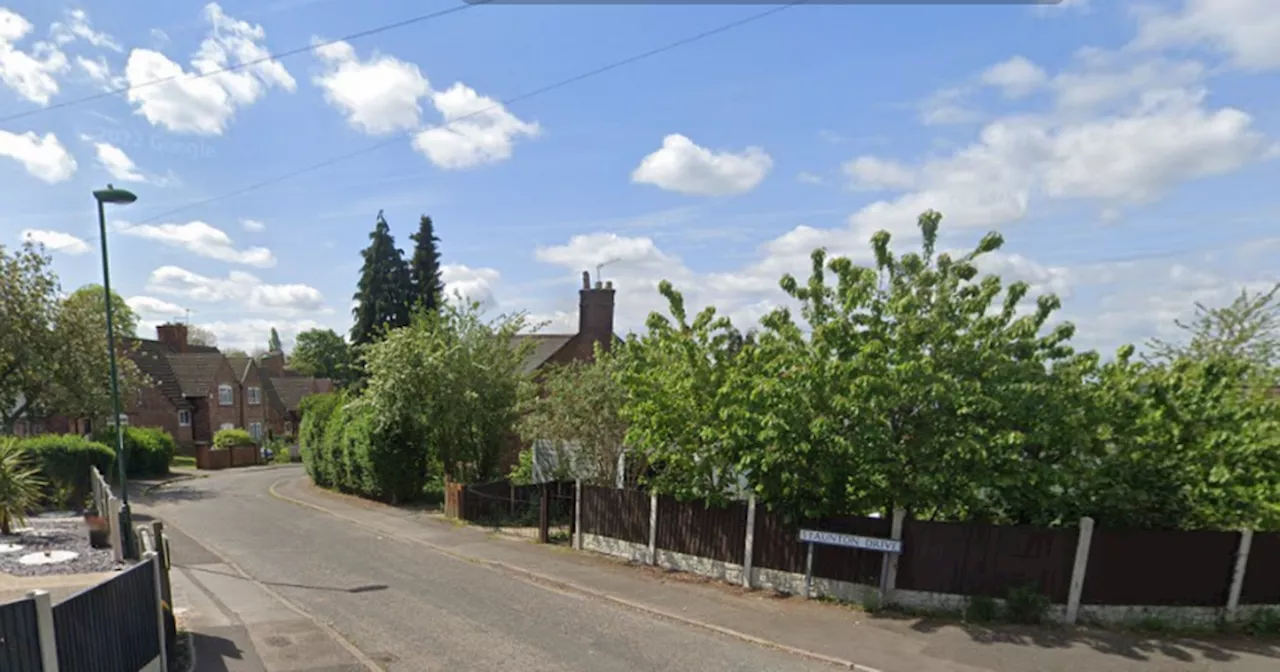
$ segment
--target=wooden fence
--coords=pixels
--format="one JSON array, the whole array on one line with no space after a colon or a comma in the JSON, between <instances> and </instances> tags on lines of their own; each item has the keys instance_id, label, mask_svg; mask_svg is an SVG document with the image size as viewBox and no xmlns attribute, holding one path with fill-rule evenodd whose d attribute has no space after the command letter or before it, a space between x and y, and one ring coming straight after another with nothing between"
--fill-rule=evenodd
<instances>
[{"instance_id":1,"label":"wooden fence","mask_svg":"<svg viewBox=\"0 0 1280 672\"><path fill-rule=\"evenodd\" d=\"M1012 590L1031 588L1066 610L1061 617L1074 622L1078 610L1105 606L1178 607L1212 607L1234 614L1241 605L1280 605L1280 533L1093 529L1092 521L1085 518L1080 527L1056 528L903 520L900 525L901 554L888 563L884 553L815 544L811 577L887 591L893 601L909 601L931 596L954 600L975 596L1006 598ZM618 490L583 485L581 489L580 530L587 542L578 546L659 562L659 550L689 557L675 564L697 568L699 559L734 566L748 586L762 570L794 577L806 571L807 546L799 541L798 529L812 529L885 539L893 538L893 520L848 515L790 524L751 502L714 507L635 490ZM723 567L709 574L726 577Z\"/></svg>"},{"instance_id":2,"label":"wooden fence","mask_svg":"<svg viewBox=\"0 0 1280 672\"><path fill-rule=\"evenodd\" d=\"M39 637L38 614L34 598L0 605L0 670L19 672L41 672L43 665Z\"/></svg>"}]
</instances>

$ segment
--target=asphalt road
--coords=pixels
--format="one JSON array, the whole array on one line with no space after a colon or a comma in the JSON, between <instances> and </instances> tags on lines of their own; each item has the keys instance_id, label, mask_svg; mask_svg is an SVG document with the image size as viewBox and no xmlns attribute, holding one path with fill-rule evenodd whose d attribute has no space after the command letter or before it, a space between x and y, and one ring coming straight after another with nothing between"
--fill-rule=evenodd
<instances>
[{"instance_id":1,"label":"asphalt road","mask_svg":"<svg viewBox=\"0 0 1280 672\"><path fill-rule=\"evenodd\" d=\"M234 563L257 580L330 627L385 669L419 672L427 670L537 670L541 671L574 670L633 672L640 670L712 670L789 671L834 669L821 664L644 615L611 604L535 585L497 571L441 554L423 546L384 537L325 514L275 499L267 493L271 483L300 472L290 469L222 474L179 484L149 506L154 513ZM175 550L175 562L182 563L181 550Z\"/></svg>"}]
</instances>

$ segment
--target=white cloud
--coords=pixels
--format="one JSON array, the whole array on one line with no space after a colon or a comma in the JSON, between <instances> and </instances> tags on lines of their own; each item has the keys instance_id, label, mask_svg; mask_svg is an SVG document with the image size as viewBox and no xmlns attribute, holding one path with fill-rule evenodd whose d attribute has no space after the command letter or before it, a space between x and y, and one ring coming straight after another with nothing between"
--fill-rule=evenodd
<instances>
[{"instance_id":1,"label":"white cloud","mask_svg":"<svg viewBox=\"0 0 1280 672\"><path fill-rule=\"evenodd\" d=\"M1048 78L1044 70L1023 56L1015 56L1007 60L992 66L982 73L981 81L988 86L999 88L1008 98L1019 98L1034 92L1045 84Z\"/></svg>"},{"instance_id":2,"label":"white cloud","mask_svg":"<svg viewBox=\"0 0 1280 672\"><path fill-rule=\"evenodd\" d=\"M141 317L165 320L184 314L185 308L165 300L147 296L135 296L126 299L127 305Z\"/></svg>"},{"instance_id":3,"label":"white cloud","mask_svg":"<svg viewBox=\"0 0 1280 672\"><path fill-rule=\"evenodd\" d=\"M324 91L326 100L345 115L352 126L366 133L381 134L410 129L420 126L422 110L418 101L430 93L429 83L416 65L402 61L390 56L376 54L363 61L357 57L355 49L347 42L336 42L316 49L316 53L325 70L312 80ZM313 38L313 43L320 43L319 38Z\"/></svg>"},{"instance_id":4,"label":"white cloud","mask_svg":"<svg viewBox=\"0 0 1280 672\"><path fill-rule=\"evenodd\" d=\"M1266 70L1280 68L1280 15L1274 0L1183 0L1179 11L1171 12L1149 9L1140 13L1141 25L1134 43L1138 48L1157 49L1179 46L1204 46L1226 54L1234 66L1250 70Z\"/></svg>"},{"instance_id":5,"label":"white cloud","mask_svg":"<svg viewBox=\"0 0 1280 672\"><path fill-rule=\"evenodd\" d=\"M460 264L446 264L441 267L441 279L445 285L445 295L451 297L457 292L467 300L479 302L483 308L494 305L495 288L499 282L501 277L497 270L490 268L473 268Z\"/></svg>"},{"instance_id":6,"label":"white cloud","mask_svg":"<svg viewBox=\"0 0 1280 672\"><path fill-rule=\"evenodd\" d=\"M861 156L843 165L844 172L852 181L852 186L857 189L877 190L882 189L906 189L915 184L916 177L912 170L895 161L881 159L871 156Z\"/></svg>"},{"instance_id":7,"label":"white cloud","mask_svg":"<svg viewBox=\"0 0 1280 672\"><path fill-rule=\"evenodd\" d=\"M21 235L23 239L42 245L48 249L72 255L78 255L83 254L91 250L90 245L82 239L71 234L51 230L25 229Z\"/></svg>"},{"instance_id":8,"label":"white cloud","mask_svg":"<svg viewBox=\"0 0 1280 672\"><path fill-rule=\"evenodd\" d=\"M807 184L820 185L825 183L825 178L818 174L807 171L801 171L797 176L797 181Z\"/></svg>"},{"instance_id":9,"label":"white cloud","mask_svg":"<svg viewBox=\"0 0 1280 672\"><path fill-rule=\"evenodd\" d=\"M48 42L36 42L29 53L18 48L14 44L28 35L33 29L33 25L22 16L6 8L0 8L0 80L21 97L41 105L48 105L50 98L60 90L54 75L64 72L69 66L65 56L56 45Z\"/></svg>"},{"instance_id":10,"label":"white cloud","mask_svg":"<svg viewBox=\"0 0 1280 672\"><path fill-rule=\"evenodd\" d=\"M113 178L120 181L145 183L149 181L132 160L122 149L105 142L93 142L96 152L98 161L108 172Z\"/></svg>"},{"instance_id":11,"label":"white cloud","mask_svg":"<svg viewBox=\"0 0 1280 672\"><path fill-rule=\"evenodd\" d=\"M525 122L513 115L500 103L460 83L456 83L447 90L431 92L432 103L443 117L444 125L425 129L414 137L413 146L439 167L452 170L466 169L510 159L515 141L520 138L534 138L541 134L541 128L537 122Z\"/></svg>"},{"instance_id":12,"label":"white cloud","mask_svg":"<svg viewBox=\"0 0 1280 672\"><path fill-rule=\"evenodd\" d=\"M727 196L748 192L760 184L772 168L772 159L759 147L750 147L739 153L724 151L718 153L697 145L684 135L672 134L664 138L662 148L644 157L631 176L632 182L653 185L666 190L697 196Z\"/></svg>"},{"instance_id":13,"label":"white cloud","mask_svg":"<svg viewBox=\"0 0 1280 672\"><path fill-rule=\"evenodd\" d=\"M81 39L96 47L107 49L117 52L122 52L123 48L108 34L94 30L90 24L87 13L81 9L70 9L65 12L66 16L66 22L54 22L50 28L50 36L57 45L66 45Z\"/></svg>"},{"instance_id":14,"label":"white cloud","mask_svg":"<svg viewBox=\"0 0 1280 672\"><path fill-rule=\"evenodd\" d=\"M129 57L124 74L130 86L142 86L128 91L128 99L149 122L175 132L214 135L222 134L237 109L253 104L274 86L292 92L296 87L296 81L278 61L264 61L230 72L216 72L220 69L268 57L270 53L264 44L265 32L262 27L228 17L216 3L209 3L202 12L212 29L191 61L192 73L185 72L181 66L159 52L146 49L134 49ZM167 78L164 82L142 87L147 82ZM197 79L194 74L207 75Z\"/></svg>"},{"instance_id":15,"label":"white cloud","mask_svg":"<svg viewBox=\"0 0 1280 672\"><path fill-rule=\"evenodd\" d=\"M183 248L196 255L221 261L265 268L274 266L277 260L268 248L259 247L236 248L230 236L220 229L201 221L194 221L184 224L132 225L119 221L114 225L121 234L155 241L174 247Z\"/></svg>"},{"instance_id":16,"label":"white cloud","mask_svg":"<svg viewBox=\"0 0 1280 672\"><path fill-rule=\"evenodd\" d=\"M70 178L77 170L77 163L75 159L53 133L47 133L42 137L33 132L18 134L0 130L0 156L6 156L22 163L28 173L48 183L57 183Z\"/></svg>"},{"instance_id":17,"label":"white cloud","mask_svg":"<svg viewBox=\"0 0 1280 672\"><path fill-rule=\"evenodd\" d=\"M99 57L96 61L82 56L76 56L76 65L93 81L109 89L123 88L125 81L120 77L113 75L110 67L105 58Z\"/></svg>"},{"instance_id":18,"label":"white cloud","mask_svg":"<svg viewBox=\"0 0 1280 672\"><path fill-rule=\"evenodd\" d=\"M242 227L247 231L252 232L262 232L267 228L264 222L252 219L242 219L241 222Z\"/></svg>"},{"instance_id":19,"label":"white cloud","mask_svg":"<svg viewBox=\"0 0 1280 672\"><path fill-rule=\"evenodd\" d=\"M209 277L172 265L155 269L148 278L147 289L151 292L208 303L230 303L229 307L255 313L267 313L277 315L291 315L329 312L322 294L316 289L304 284L268 284L251 274L240 271L231 271L226 278Z\"/></svg>"},{"instance_id":20,"label":"white cloud","mask_svg":"<svg viewBox=\"0 0 1280 672\"><path fill-rule=\"evenodd\" d=\"M217 336L219 348L226 349L235 348L250 352L265 345L267 336L273 328L277 330L285 350L291 350L298 334L306 330L331 328L330 326L311 319L248 318L235 320L218 320L199 322L198 326L209 330Z\"/></svg>"},{"instance_id":21,"label":"white cloud","mask_svg":"<svg viewBox=\"0 0 1280 672\"><path fill-rule=\"evenodd\" d=\"M969 91L968 87L953 87L937 91L922 103L920 109L920 122L926 125L957 125L974 123L982 120L983 116L980 112L970 107L966 101Z\"/></svg>"}]
</instances>

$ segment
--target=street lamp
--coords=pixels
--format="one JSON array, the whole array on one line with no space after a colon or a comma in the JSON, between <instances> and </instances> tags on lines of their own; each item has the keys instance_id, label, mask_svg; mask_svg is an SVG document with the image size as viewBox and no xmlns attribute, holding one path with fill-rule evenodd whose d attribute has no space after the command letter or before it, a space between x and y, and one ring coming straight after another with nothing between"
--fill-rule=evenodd
<instances>
[{"instance_id":1,"label":"street lamp","mask_svg":"<svg viewBox=\"0 0 1280 672\"><path fill-rule=\"evenodd\" d=\"M136 195L126 190L118 189L109 184L106 189L93 191L97 206L101 242L108 345L109 355L112 404L116 437L116 460L122 500L121 521L112 521L121 526L122 553L126 557L133 558L132 538L133 534L127 487L126 466L123 438L123 428L120 418L121 414L113 321L112 293L110 287L105 208L106 203L125 205L137 200Z\"/></svg>"}]
</instances>

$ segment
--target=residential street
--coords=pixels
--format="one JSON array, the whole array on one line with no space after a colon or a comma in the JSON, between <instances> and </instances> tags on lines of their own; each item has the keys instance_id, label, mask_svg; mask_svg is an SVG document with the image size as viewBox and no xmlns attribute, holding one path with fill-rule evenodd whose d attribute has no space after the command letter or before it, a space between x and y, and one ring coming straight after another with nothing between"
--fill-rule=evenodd
<instances>
[{"instance_id":1,"label":"residential street","mask_svg":"<svg viewBox=\"0 0 1280 672\"><path fill-rule=\"evenodd\" d=\"M172 524L174 568L202 584L233 612L243 601L258 618L247 629L268 669L299 670L361 669L354 658L314 637L316 631L297 616L253 593L250 585L186 538L185 532L230 559L264 585L335 629L380 666L390 670L643 670L829 670L825 665L631 612L625 609L542 587L402 541L385 538L326 515L272 498L266 488L285 475L300 475L298 469L277 469L243 473L225 473L168 487L151 506L136 507ZM201 637L196 647L216 646L228 652L226 667L201 666L198 670L254 670L253 654L243 655L246 630L230 622L217 632L229 635L223 642ZM308 635L306 650L321 645L327 655L311 661L277 655L272 649L299 629Z\"/></svg>"},{"instance_id":2,"label":"residential street","mask_svg":"<svg viewBox=\"0 0 1280 672\"><path fill-rule=\"evenodd\" d=\"M484 670L837 670L826 658L864 672L1184 672L1201 671L1258 672L1274 669L1280 649L1267 641L1207 641L1185 638L1167 640L1089 629L986 627L878 617L817 602L775 597L623 565L600 556L494 537L481 530L313 489L298 466L225 471L163 487L138 502L135 510L167 521L173 550L175 603L196 631L200 670Z\"/></svg>"}]
</instances>

